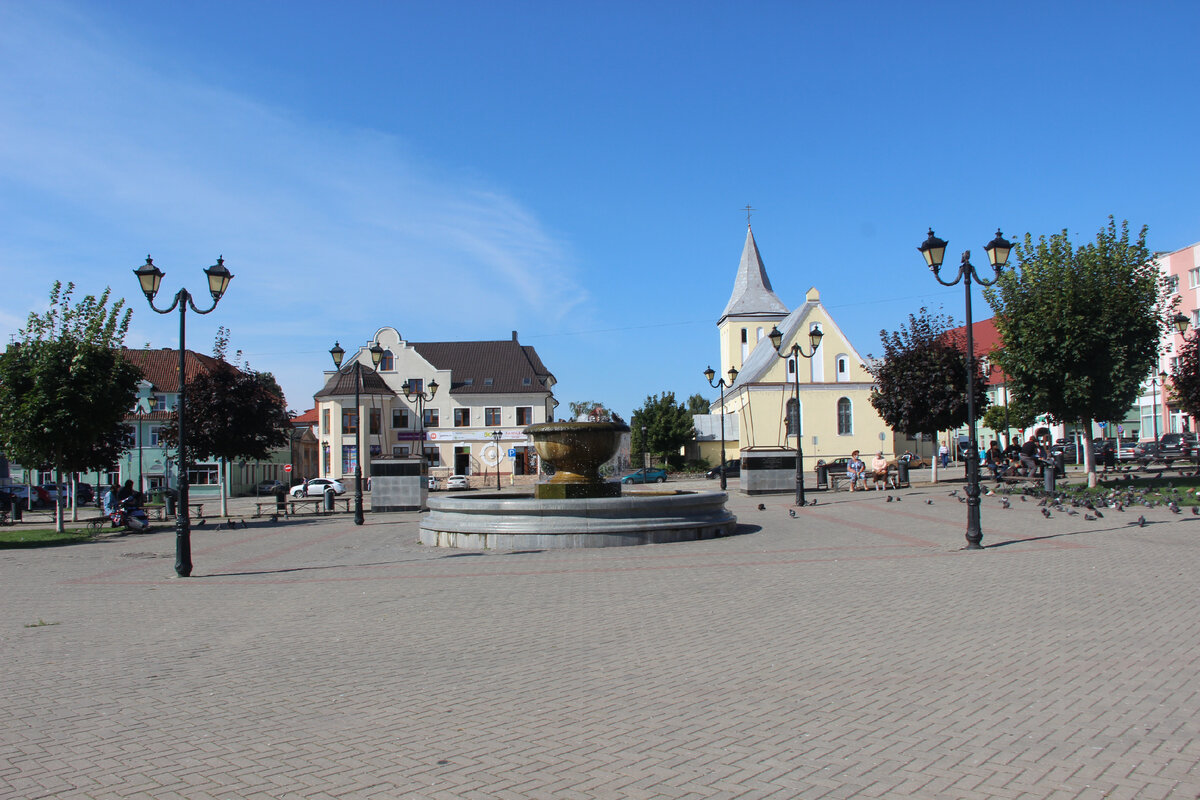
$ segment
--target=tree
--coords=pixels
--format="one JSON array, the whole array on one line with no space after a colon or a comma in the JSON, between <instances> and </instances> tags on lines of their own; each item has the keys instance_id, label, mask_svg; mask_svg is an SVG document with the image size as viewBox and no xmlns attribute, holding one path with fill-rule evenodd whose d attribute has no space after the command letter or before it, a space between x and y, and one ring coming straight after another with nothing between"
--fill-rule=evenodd
<instances>
[{"instance_id":1,"label":"tree","mask_svg":"<svg viewBox=\"0 0 1200 800\"><path fill-rule=\"evenodd\" d=\"M867 367L876 382L869 401L886 423L896 431L912 436L955 428L967 423L967 372L964 341L960 342L950 332L954 321L947 315L932 313L923 307L916 316L910 314L908 326L894 332L880 331L884 357ZM975 383L975 408L978 415L988 405L985 376L977 356Z\"/></svg>"},{"instance_id":2,"label":"tree","mask_svg":"<svg viewBox=\"0 0 1200 800\"><path fill-rule=\"evenodd\" d=\"M1078 423L1084 434L1084 449L1090 485L1096 484L1095 463L1092 457L1091 432L1093 420L1121 419L1139 394L1142 382L1156 364L1157 347L1167 308L1166 293L1160 290L1157 268L1146 245L1146 228L1131 242L1127 221L1118 228L1112 216L1093 242L1074 248L1066 231L1034 241L1029 233L1014 249L1018 267L1003 272L995 286L984 291L996 314L996 326L1004 344L992 357L1009 377L1011 393L1023 404L1040 409L1056 421Z\"/></svg>"},{"instance_id":3,"label":"tree","mask_svg":"<svg viewBox=\"0 0 1200 800\"><path fill-rule=\"evenodd\" d=\"M131 444L131 434L123 420L134 403L141 370L122 359L120 351L132 315L121 299L108 308L110 292L107 288L99 298L89 295L72 305L73 284L54 283L50 295L50 309L41 315L30 314L25 328L19 332L21 340L9 346L0 359L0 446L9 458L33 468L53 468L56 482L61 483L63 473L108 469ZM63 531L61 499L56 512L56 530Z\"/></svg>"},{"instance_id":4,"label":"tree","mask_svg":"<svg viewBox=\"0 0 1200 800\"><path fill-rule=\"evenodd\" d=\"M633 411L631 426L631 446L635 453L650 452L660 454L664 465L669 465L671 455L677 455L680 448L695 436L692 415L684 405L675 403L674 392L666 392L662 396L656 395L648 396L642 407ZM641 429L644 424L647 428L646 439L643 443Z\"/></svg>"},{"instance_id":5,"label":"tree","mask_svg":"<svg viewBox=\"0 0 1200 800\"><path fill-rule=\"evenodd\" d=\"M187 445L189 453L215 457L227 461L239 460L267 460L274 449L288 444L292 429L291 418L286 409L283 395L271 374L237 369L224 362L211 372L199 374L187 384ZM178 440L178 419L173 415L160 434L165 443L173 446Z\"/></svg>"},{"instance_id":6,"label":"tree","mask_svg":"<svg viewBox=\"0 0 1200 800\"><path fill-rule=\"evenodd\" d=\"M571 422L580 420L598 422L612 422L623 423L623 419L615 412L600 403L592 401L577 401L568 403L571 413Z\"/></svg>"},{"instance_id":7,"label":"tree","mask_svg":"<svg viewBox=\"0 0 1200 800\"><path fill-rule=\"evenodd\" d=\"M711 412L710 401L698 393L690 396L687 402L687 409L689 414L694 415L706 415Z\"/></svg>"},{"instance_id":8,"label":"tree","mask_svg":"<svg viewBox=\"0 0 1200 800\"><path fill-rule=\"evenodd\" d=\"M984 426L994 431L1005 431L1007 437L1007 432L1011 429L1025 430L1034 426L1037 418L1037 413L1021 404L1014 398L1010 397L1008 406L996 405L989 406L982 418Z\"/></svg>"},{"instance_id":9,"label":"tree","mask_svg":"<svg viewBox=\"0 0 1200 800\"><path fill-rule=\"evenodd\" d=\"M1174 367L1171 377L1170 402L1182 409L1190 417L1200 417L1200 341L1195 333L1191 336L1185 336L1185 342L1179 352L1178 361Z\"/></svg>"}]
</instances>

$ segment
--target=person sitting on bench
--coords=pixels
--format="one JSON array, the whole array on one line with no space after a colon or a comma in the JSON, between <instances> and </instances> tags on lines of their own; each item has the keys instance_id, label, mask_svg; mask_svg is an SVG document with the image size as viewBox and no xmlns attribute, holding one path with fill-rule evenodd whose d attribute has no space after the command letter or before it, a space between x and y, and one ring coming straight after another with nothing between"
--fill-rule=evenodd
<instances>
[{"instance_id":1,"label":"person sitting on bench","mask_svg":"<svg viewBox=\"0 0 1200 800\"><path fill-rule=\"evenodd\" d=\"M871 477L875 491L887 489L888 465L882 451L878 451L871 464Z\"/></svg>"},{"instance_id":2,"label":"person sitting on bench","mask_svg":"<svg viewBox=\"0 0 1200 800\"><path fill-rule=\"evenodd\" d=\"M850 490L855 492L860 483L864 491L866 489L865 476L866 466L859 456L859 450L854 450L851 455L851 459L847 465L847 477L850 484Z\"/></svg>"}]
</instances>

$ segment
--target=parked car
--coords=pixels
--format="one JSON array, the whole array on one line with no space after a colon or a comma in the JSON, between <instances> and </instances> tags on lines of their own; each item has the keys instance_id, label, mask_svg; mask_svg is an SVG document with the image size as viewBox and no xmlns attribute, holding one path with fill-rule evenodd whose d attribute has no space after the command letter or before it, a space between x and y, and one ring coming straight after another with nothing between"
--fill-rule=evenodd
<instances>
[{"instance_id":1,"label":"parked car","mask_svg":"<svg viewBox=\"0 0 1200 800\"><path fill-rule=\"evenodd\" d=\"M341 495L345 493L346 489L342 483L331 479L318 478L309 480L304 483L293 486L289 493L294 497L311 496L322 496L327 486L332 488L335 495Z\"/></svg>"},{"instance_id":2,"label":"parked car","mask_svg":"<svg viewBox=\"0 0 1200 800\"><path fill-rule=\"evenodd\" d=\"M930 462L922 457L911 453L907 452L897 459L896 462L906 461L910 469L916 469L927 468L931 466Z\"/></svg>"},{"instance_id":3,"label":"parked car","mask_svg":"<svg viewBox=\"0 0 1200 800\"><path fill-rule=\"evenodd\" d=\"M260 482L256 488L257 493L261 495L273 494L279 489L287 490L287 485L278 480Z\"/></svg>"},{"instance_id":4,"label":"parked car","mask_svg":"<svg viewBox=\"0 0 1200 800\"><path fill-rule=\"evenodd\" d=\"M724 465L724 471L726 478L740 476L740 460L727 461ZM715 479L719 477L722 471L722 466L717 466L707 472L705 477L708 479Z\"/></svg>"},{"instance_id":5,"label":"parked car","mask_svg":"<svg viewBox=\"0 0 1200 800\"><path fill-rule=\"evenodd\" d=\"M467 476L463 475L450 475L446 481L446 490L463 490L471 488Z\"/></svg>"},{"instance_id":6,"label":"parked car","mask_svg":"<svg viewBox=\"0 0 1200 800\"><path fill-rule=\"evenodd\" d=\"M427 479L427 487L429 491L434 491L438 490L438 481L436 477L430 474Z\"/></svg>"},{"instance_id":7,"label":"parked car","mask_svg":"<svg viewBox=\"0 0 1200 800\"><path fill-rule=\"evenodd\" d=\"M640 469L632 473L621 478L621 483L625 484L644 483L662 483L666 481L666 472L661 469L650 468L652 469Z\"/></svg>"},{"instance_id":8,"label":"parked car","mask_svg":"<svg viewBox=\"0 0 1200 800\"><path fill-rule=\"evenodd\" d=\"M1196 434L1190 433L1166 433L1161 436L1159 444L1162 457L1167 458L1189 458L1196 452L1198 444Z\"/></svg>"},{"instance_id":9,"label":"parked car","mask_svg":"<svg viewBox=\"0 0 1200 800\"><path fill-rule=\"evenodd\" d=\"M23 506L37 508L45 507L53 503L49 493L41 487L36 485L31 487L23 484L12 484L0 488L7 492L20 501ZM32 493L32 503L29 499Z\"/></svg>"}]
</instances>

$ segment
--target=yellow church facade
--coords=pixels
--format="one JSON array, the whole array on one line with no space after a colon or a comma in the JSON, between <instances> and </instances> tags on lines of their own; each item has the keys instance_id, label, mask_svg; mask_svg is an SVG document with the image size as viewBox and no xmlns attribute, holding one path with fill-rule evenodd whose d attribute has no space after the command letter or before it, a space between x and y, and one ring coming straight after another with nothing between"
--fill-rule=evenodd
<instances>
[{"instance_id":1,"label":"yellow church facade","mask_svg":"<svg viewBox=\"0 0 1200 800\"><path fill-rule=\"evenodd\" d=\"M889 459L894 457L891 431L869 402L873 382L860 355L821 302L817 288L809 289L801 305L790 311L773 291L750 226L730 299L718 322L721 366L720 376L727 378L730 367L739 371L734 382L712 406L710 413L736 415L737 441L725 442L729 459L748 453L795 450L797 434L802 437L805 472L812 472L818 459L827 461L859 450L867 460L881 449ZM783 336L777 352L770 339L774 328ZM820 331L820 345L812 352L813 331ZM799 432L795 428L797 391L799 398ZM793 360L792 345L799 345L802 355Z\"/></svg>"}]
</instances>

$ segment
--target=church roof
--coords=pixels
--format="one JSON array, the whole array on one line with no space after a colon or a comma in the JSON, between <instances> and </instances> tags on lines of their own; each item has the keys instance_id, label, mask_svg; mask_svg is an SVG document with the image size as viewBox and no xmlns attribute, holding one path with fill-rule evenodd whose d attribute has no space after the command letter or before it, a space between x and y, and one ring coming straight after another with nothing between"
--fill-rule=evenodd
<instances>
[{"instance_id":1,"label":"church roof","mask_svg":"<svg viewBox=\"0 0 1200 800\"><path fill-rule=\"evenodd\" d=\"M748 224L746 238L731 296L717 324L729 316L750 317L760 316L773 317L781 317L788 314L788 309L773 291L751 229Z\"/></svg>"}]
</instances>

